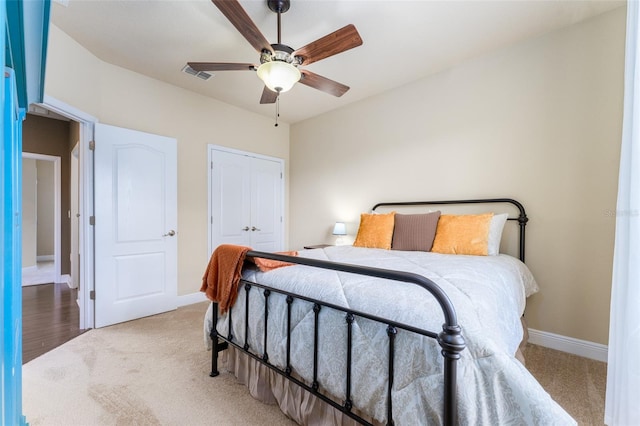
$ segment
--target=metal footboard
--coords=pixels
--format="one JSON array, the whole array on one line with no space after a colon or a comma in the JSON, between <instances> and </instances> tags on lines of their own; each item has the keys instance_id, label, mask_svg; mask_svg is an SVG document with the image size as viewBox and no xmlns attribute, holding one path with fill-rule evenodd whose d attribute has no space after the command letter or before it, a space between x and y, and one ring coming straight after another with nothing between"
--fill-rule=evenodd
<instances>
[{"instance_id":1,"label":"metal footboard","mask_svg":"<svg viewBox=\"0 0 640 426\"><path fill-rule=\"evenodd\" d=\"M457 415L456 385L457 363L461 353L465 348L465 342L458 324L455 310L447 295L432 281L420 275L405 272L340 263L254 251L249 251L246 256L270 259L332 270L369 276L410 283L420 286L430 293L438 302L443 312L444 323L440 332L425 330L379 317L288 292L279 290L257 283L242 281L247 293L245 311L245 336L232 336L232 323L229 323L229 336L218 335L217 328L218 306L214 303L212 322L213 326L210 335L213 343L211 376L218 375L218 353L232 345L303 388L314 395L362 424L371 424L352 411L351 367L352 361L352 324L358 316L385 325L388 337L389 362L387 368L388 380L387 397L387 424L393 425L393 403L391 395L394 373L395 337L399 330L405 330L435 339L440 344L444 363L444 394L443 423L450 426L456 423ZM320 331L319 312L323 309L331 309L343 312L345 316L347 359L344 384L346 399L342 401L335 401L321 392L317 374L318 370L318 338ZM296 300L302 300L313 304L314 319L313 380L309 384L292 375L290 359L291 337L291 309ZM282 369L270 363L267 347L269 304L268 300L272 293L278 293L286 296L287 316L286 368ZM262 292L265 301L263 314L265 323L263 339L264 345L264 353L258 354L252 352L247 340L248 332L247 328L249 312L249 293L255 289ZM231 322L231 310L228 316Z\"/></svg>"}]
</instances>

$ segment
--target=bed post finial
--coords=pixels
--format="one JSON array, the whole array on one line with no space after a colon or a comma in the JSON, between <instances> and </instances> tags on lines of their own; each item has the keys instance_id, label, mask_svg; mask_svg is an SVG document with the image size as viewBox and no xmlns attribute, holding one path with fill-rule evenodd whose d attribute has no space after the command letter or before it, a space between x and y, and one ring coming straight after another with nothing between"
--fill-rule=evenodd
<instances>
[{"instance_id":1,"label":"bed post finial","mask_svg":"<svg viewBox=\"0 0 640 426\"><path fill-rule=\"evenodd\" d=\"M519 251L519 258L524 264L525 260L525 228L528 221L529 220L523 208L521 208L519 217L517 218L520 230L520 234L519 243L520 244Z\"/></svg>"}]
</instances>

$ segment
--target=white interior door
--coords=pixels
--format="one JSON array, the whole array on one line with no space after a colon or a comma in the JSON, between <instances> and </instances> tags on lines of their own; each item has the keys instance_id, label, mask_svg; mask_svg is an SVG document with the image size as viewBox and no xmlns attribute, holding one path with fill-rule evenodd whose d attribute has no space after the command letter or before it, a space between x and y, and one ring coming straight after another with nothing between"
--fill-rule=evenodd
<instances>
[{"instance_id":1,"label":"white interior door","mask_svg":"<svg viewBox=\"0 0 640 426\"><path fill-rule=\"evenodd\" d=\"M251 246L251 212L249 208L251 201L251 165L246 156L217 149L212 156L211 165L211 190L210 203L212 207L212 238L216 243L214 247L222 243L246 246Z\"/></svg>"},{"instance_id":2,"label":"white interior door","mask_svg":"<svg viewBox=\"0 0 640 426\"><path fill-rule=\"evenodd\" d=\"M95 327L101 327L175 309L177 305L177 148L175 139L99 124L95 125L95 163L94 167L95 183Z\"/></svg>"},{"instance_id":3,"label":"white interior door","mask_svg":"<svg viewBox=\"0 0 640 426\"><path fill-rule=\"evenodd\" d=\"M210 147L209 156L211 162L210 185L210 251L221 244L233 244L247 246L259 251L281 251L283 247L283 194L284 190L283 179L283 160L222 148Z\"/></svg>"},{"instance_id":4,"label":"white interior door","mask_svg":"<svg viewBox=\"0 0 640 426\"><path fill-rule=\"evenodd\" d=\"M282 219L282 168L280 162L258 158L251 158L251 166L252 170L251 179L252 183L251 212L251 247L259 251L273 252L282 250L282 230L283 226Z\"/></svg>"}]
</instances>

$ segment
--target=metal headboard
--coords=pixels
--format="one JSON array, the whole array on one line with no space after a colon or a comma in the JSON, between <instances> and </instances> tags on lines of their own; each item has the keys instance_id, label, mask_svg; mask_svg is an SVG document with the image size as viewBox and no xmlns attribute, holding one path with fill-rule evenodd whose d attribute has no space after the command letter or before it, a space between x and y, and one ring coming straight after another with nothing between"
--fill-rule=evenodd
<instances>
[{"instance_id":1,"label":"metal headboard","mask_svg":"<svg viewBox=\"0 0 640 426\"><path fill-rule=\"evenodd\" d=\"M428 201L396 202L385 202L377 204L371 209L375 211L378 207L407 206L434 205L471 204L509 203L514 205L519 211L519 215L516 219L510 217L506 220L517 221L519 225L519 258L523 263L525 260L525 227L528 221L528 217L522 204L514 199L506 198L497 198L495 199L484 199L462 200Z\"/></svg>"}]
</instances>

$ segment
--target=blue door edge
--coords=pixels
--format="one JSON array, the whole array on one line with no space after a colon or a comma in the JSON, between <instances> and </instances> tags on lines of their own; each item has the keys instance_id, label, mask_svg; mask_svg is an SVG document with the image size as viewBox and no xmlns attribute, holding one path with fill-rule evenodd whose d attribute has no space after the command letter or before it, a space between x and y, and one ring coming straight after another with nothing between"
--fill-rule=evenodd
<instances>
[{"instance_id":1,"label":"blue door edge","mask_svg":"<svg viewBox=\"0 0 640 426\"><path fill-rule=\"evenodd\" d=\"M2 241L0 248L0 324L2 331L0 339L0 425L27 425L22 405L22 235L21 229L22 185L22 126L29 104L42 102L44 95L44 84L51 4L50 0L0 0L0 20L5 30L0 40L5 78L0 90L4 112L0 116L0 127L3 131L0 152L0 234Z\"/></svg>"},{"instance_id":2,"label":"blue door edge","mask_svg":"<svg viewBox=\"0 0 640 426\"><path fill-rule=\"evenodd\" d=\"M3 279L2 299L3 303L2 364L1 368L3 401L2 402L2 424L26 424L26 419L22 412L22 290L21 285L22 239L21 212L22 198L22 163L21 159L22 145L22 122L25 116L25 108L19 108L15 73L11 68L5 68L3 114L3 153L2 158L3 206L2 210L3 238Z\"/></svg>"}]
</instances>

